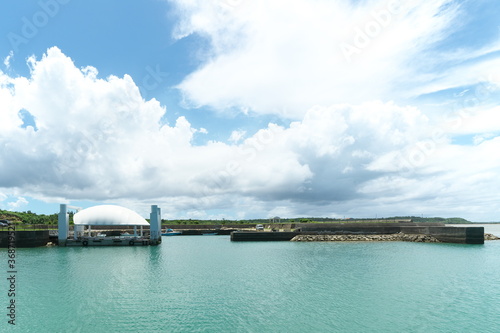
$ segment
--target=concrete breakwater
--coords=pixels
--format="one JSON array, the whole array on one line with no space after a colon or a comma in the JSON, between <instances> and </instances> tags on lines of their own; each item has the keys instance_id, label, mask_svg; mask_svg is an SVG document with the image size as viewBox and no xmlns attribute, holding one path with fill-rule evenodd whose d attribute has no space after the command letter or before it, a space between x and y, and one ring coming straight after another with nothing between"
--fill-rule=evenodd
<instances>
[{"instance_id":1,"label":"concrete breakwater","mask_svg":"<svg viewBox=\"0 0 500 333\"><path fill-rule=\"evenodd\" d=\"M297 224L295 230L290 232L261 232L237 231L231 233L231 241L289 241L296 237L295 241L401 241L424 242L437 242L471 244L484 244L485 236L483 227L447 227L442 224L391 223L341 224L335 223L319 223L315 224Z\"/></svg>"},{"instance_id":2,"label":"concrete breakwater","mask_svg":"<svg viewBox=\"0 0 500 333\"><path fill-rule=\"evenodd\" d=\"M434 237L429 235L425 235L407 234L399 233L397 234L374 235L360 234L352 234L338 235L324 234L310 235L304 234L298 235L292 238L291 241L302 242L322 242L328 241L332 242L353 241L368 241L372 242L377 241L397 241L418 242L435 243L440 241Z\"/></svg>"},{"instance_id":3,"label":"concrete breakwater","mask_svg":"<svg viewBox=\"0 0 500 333\"><path fill-rule=\"evenodd\" d=\"M301 234L329 234L352 235L389 235L400 234L413 235L432 236L441 242L450 243L479 244L484 244L484 227L448 227L443 224L437 223L392 223L352 224L328 224L305 224L298 225Z\"/></svg>"}]
</instances>

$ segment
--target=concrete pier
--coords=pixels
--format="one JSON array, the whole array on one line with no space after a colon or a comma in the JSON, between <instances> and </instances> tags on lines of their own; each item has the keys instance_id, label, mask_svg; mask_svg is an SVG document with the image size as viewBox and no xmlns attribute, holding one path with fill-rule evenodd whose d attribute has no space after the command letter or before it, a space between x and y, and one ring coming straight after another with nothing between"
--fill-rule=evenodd
<instances>
[{"instance_id":1,"label":"concrete pier","mask_svg":"<svg viewBox=\"0 0 500 333\"><path fill-rule=\"evenodd\" d=\"M0 248L8 248L10 241L9 236L14 232L14 239L13 244L17 248L38 247L42 246L46 246L49 241L49 230L28 230L18 231L16 230L12 231L8 231L7 228L3 228L0 232Z\"/></svg>"},{"instance_id":2,"label":"concrete pier","mask_svg":"<svg viewBox=\"0 0 500 333\"><path fill-rule=\"evenodd\" d=\"M431 236L444 243L479 244L484 244L484 227L450 227L440 223L357 223L353 224L321 223L313 223L309 224L297 224L294 232L256 232L240 231L231 233L231 241L288 241L297 235L390 235L399 233L413 235L426 235Z\"/></svg>"},{"instance_id":3,"label":"concrete pier","mask_svg":"<svg viewBox=\"0 0 500 333\"><path fill-rule=\"evenodd\" d=\"M236 231L231 233L231 241L290 241L294 237L301 233L297 232L265 232L243 231Z\"/></svg>"}]
</instances>

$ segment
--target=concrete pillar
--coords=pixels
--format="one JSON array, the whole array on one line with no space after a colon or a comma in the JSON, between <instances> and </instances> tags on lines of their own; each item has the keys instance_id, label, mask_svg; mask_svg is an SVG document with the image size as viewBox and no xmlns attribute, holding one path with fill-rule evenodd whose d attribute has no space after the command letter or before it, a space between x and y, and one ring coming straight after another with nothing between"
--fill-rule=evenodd
<instances>
[{"instance_id":1,"label":"concrete pillar","mask_svg":"<svg viewBox=\"0 0 500 333\"><path fill-rule=\"evenodd\" d=\"M161 241L161 209L156 205L152 205L151 207L150 220L150 240L153 241Z\"/></svg>"},{"instance_id":2,"label":"concrete pillar","mask_svg":"<svg viewBox=\"0 0 500 333\"><path fill-rule=\"evenodd\" d=\"M58 238L59 246L66 246L66 242L68 237L69 231L69 217L67 213L67 205L65 204L60 204L60 211L58 217Z\"/></svg>"}]
</instances>

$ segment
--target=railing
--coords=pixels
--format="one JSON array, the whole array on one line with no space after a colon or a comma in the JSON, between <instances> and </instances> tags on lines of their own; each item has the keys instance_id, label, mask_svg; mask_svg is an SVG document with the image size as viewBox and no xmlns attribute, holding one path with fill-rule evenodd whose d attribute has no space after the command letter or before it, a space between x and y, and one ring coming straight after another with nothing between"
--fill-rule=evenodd
<instances>
[{"instance_id":1,"label":"railing","mask_svg":"<svg viewBox=\"0 0 500 333\"><path fill-rule=\"evenodd\" d=\"M7 231L12 230L13 227L16 231L25 231L46 230L57 230L58 226L57 225L37 224L12 224L8 226L0 226L0 231Z\"/></svg>"}]
</instances>

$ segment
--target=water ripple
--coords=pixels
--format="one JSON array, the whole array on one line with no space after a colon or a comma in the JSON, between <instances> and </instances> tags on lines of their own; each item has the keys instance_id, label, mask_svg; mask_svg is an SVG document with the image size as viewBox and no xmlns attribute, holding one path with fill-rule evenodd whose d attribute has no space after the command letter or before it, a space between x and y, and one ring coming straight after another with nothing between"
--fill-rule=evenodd
<instances>
[{"instance_id":1,"label":"water ripple","mask_svg":"<svg viewBox=\"0 0 500 333\"><path fill-rule=\"evenodd\" d=\"M291 242L249 243L231 243L228 237L173 237L157 247L19 249L18 332L29 332L268 332L452 332L467 331L500 332L500 291L498 287L500 243L490 242L483 246L400 243L295 243Z\"/></svg>"}]
</instances>

